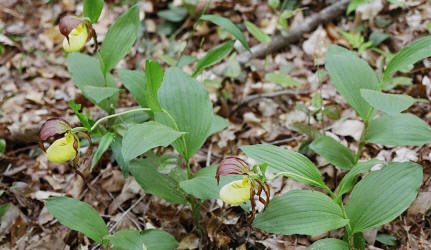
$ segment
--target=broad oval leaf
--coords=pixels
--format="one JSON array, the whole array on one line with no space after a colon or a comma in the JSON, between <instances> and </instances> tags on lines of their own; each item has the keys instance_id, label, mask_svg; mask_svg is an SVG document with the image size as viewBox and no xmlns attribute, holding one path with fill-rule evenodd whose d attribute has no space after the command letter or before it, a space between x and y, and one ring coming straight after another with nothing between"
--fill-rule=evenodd
<instances>
[{"instance_id":1,"label":"broad oval leaf","mask_svg":"<svg viewBox=\"0 0 431 250\"><path fill-rule=\"evenodd\" d=\"M230 122L222 117L218 115L214 115L212 125L209 131L208 136L212 135L213 134L217 133L221 131L230 125Z\"/></svg>"},{"instance_id":2,"label":"broad oval leaf","mask_svg":"<svg viewBox=\"0 0 431 250\"><path fill-rule=\"evenodd\" d=\"M197 75L205 68L215 64L221 60L230 53L232 49L235 42L236 41L230 41L223 43L213 48L209 51L207 53L204 57L199 60L193 73L192 76L196 76Z\"/></svg>"},{"instance_id":3,"label":"broad oval leaf","mask_svg":"<svg viewBox=\"0 0 431 250\"><path fill-rule=\"evenodd\" d=\"M186 192L192 195L197 198L204 200L211 199L215 199L219 198L219 192L222 187L227 184L233 181L242 179L242 175L233 175L221 176L219 186L215 177L217 169L217 165L213 165L204 168L200 170L190 179L180 182L180 187Z\"/></svg>"},{"instance_id":4,"label":"broad oval leaf","mask_svg":"<svg viewBox=\"0 0 431 250\"><path fill-rule=\"evenodd\" d=\"M245 21L245 24L248 31L260 42L265 44L270 42L271 40L270 36L267 35L267 34L254 24L248 21Z\"/></svg>"},{"instance_id":5,"label":"broad oval leaf","mask_svg":"<svg viewBox=\"0 0 431 250\"><path fill-rule=\"evenodd\" d=\"M361 96L360 89L377 89L378 81L371 67L367 63L352 52L342 47L334 45L331 45L326 53L325 66L329 74L331 81L337 90L346 100L359 115L364 120L368 118L371 107Z\"/></svg>"},{"instance_id":6,"label":"broad oval leaf","mask_svg":"<svg viewBox=\"0 0 431 250\"><path fill-rule=\"evenodd\" d=\"M342 240L337 239L333 238L326 238L317 241L313 243L310 247L306 248L306 250L349 250L349 248L348 243Z\"/></svg>"},{"instance_id":7,"label":"broad oval leaf","mask_svg":"<svg viewBox=\"0 0 431 250\"><path fill-rule=\"evenodd\" d=\"M165 73L164 79L158 93L160 104L174 119L180 131L186 132L184 138L186 147L185 148L181 137L172 144L185 159L190 159L197 150L199 150L207 138L213 122L213 108L207 91L204 86L195 79L191 77L178 68L169 68ZM172 122L164 113L156 112L155 117L156 121L168 126L173 127Z\"/></svg>"},{"instance_id":8,"label":"broad oval leaf","mask_svg":"<svg viewBox=\"0 0 431 250\"><path fill-rule=\"evenodd\" d=\"M378 110L382 111L390 115L395 115L409 108L413 104L414 104L416 100L410 96L406 95L392 94L383 93L379 91L366 89L361 89L360 93L363 98L372 106Z\"/></svg>"},{"instance_id":9,"label":"broad oval leaf","mask_svg":"<svg viewBox=\"0 0 431 250\"><path fill-rule=\"evenodd\" d=\"M372 160L361 162L356 163L356 164L343 178L337 188L337 195L341 201L341 199L343 194L347 193L348 192L353 188L355 181L359 174L364 173L368 171L374 166L377 164L383 163L385 162L377 159L372 159Z\"/></svg>"},{"instance_id":10,"label":"broad oval leaf","mask_svg":"<svg viewBox=\"0 0 431 250\"><path fill-rule=\"evenodd\" d=\"M383 76L383 80L386 80L393 73L399 70L415 63L427 57L431 56L431 36L426 36L411 43L399 51L390 61L385 71Z\"/></svg>"},{"instance_id":11,"label":"broad oval leaf","mask_svg":"<svg viewBox=\"0 0 431 250\"><path fill-rule=\"evenodd\" d=\"M45 200L45 204L50 214L52 214L60 223L73 230L79 231L88 237L101 244L104 236L109 234L106 224L98 213L93 207L86 203L73 198L63 197L53 197Z\"/></svg>"},{"instance_id":12,"label":"broad oval leaf","mask_svg":"<svg viewBox=\"0 0 431 250\"><path fill-rule=\"evenodd\" d=\"M99 145L92 159L90 171L91 171L96 164L102 156L110 146L114 139L114 135L115 134L107 132L100 140Z\"/></svg>"},{"instance_id":13,"label":"broad oval leaf","mask_svg":"<svg viewBox=\"0 0 431 250\"><path fill-rule=\"evenodd\" d=\"M136 70L130 70L122 69L117 71L121 81L130 93L135 99L138 104L142 107L147 107L148 105L146 104L145 97L145 93L146 77L145 72Z\"/></svg>"},{"instance_id":14,"label":"broad oval leaf","mask_svg":"<svg viewBox=\"0 0 431 250\"><path fill-rule=\"evenodd\" d=\"M133 230L129 230L125 229L117 232L113 235L108 237L109 241L114 245L113 250L143 250L143 244L149 250L170 250L175 248L179 244L172 235L162 230L156 229L149 229L142 231Z\"/></svg>"},{"instance_id":15,"label":"broad oval leaf","mask_svg":"<svg viewBox=\"0 0 431 250\"><path fill-rule=\"evenodd\" d=\"M327 136L321 136L314 140L309 146L311 149L332 164L340 168L349 170L353 167L355 159L353 154L348 148L341 144L331 137Z\"/></svg>"},{"instance_id":16,"label":"broad oval leaf","mask_svg":"<svg viewBox=\"0 0 431 250\"><path fill-rule=\"evenodd\" d=\"M285 173L284 175L298 181L308 184L321 187L325 187L325 185L321 178L321 173L313 163L307 158L301 154L285 149L273 145L259 144L260 145L245 146L241 146L240 149L245 152L247 156L255 160L260 164L267 163L269 170L275 173Z\"/></svg>"},{"instance_id":17,"label":"broad oval leaf","mask_svg":"<svg viewBox=\"0 0 431 250\"><path fill-rule=\"evenodd\" d=\"M345 226L350 220L343 218L341 209L333 200L321 192L308 190L293 190L272 199L266 209L257 216L253 223L253 226L267 232L288 235L295 234L316 235Z\"/></svg>"},{"instance_id":18,"label":"broad oval leaf","mask_svg":"<svg viewBox=\"0 0 431 250\"><path fill-rule=\"evenodd\" d=\"M203 15L199 18L202 20L210 21L222 27L230 33L241 42L241 43L246 49L250 51L250 48L244 36L240 30L238 29L236 25L232 23L229 19L220 16L214 15Z\"/></svg>"},{"instance_id":19,"label":"broad oval leaf","mask_svg":"<svg viewBox=\"0 0 431 250\"><path fill-rule=\"evenodd\" d=\"M158 146L162 146L166 147L173 142L184 133L179 132L169 127L154 121L150 121L140 124L132 125L127 131L123 138L122 143L122 153L125 161L129 161L138 156L143 154L149 150L153 148Z\"/></svg>"},{"instance_id":20,"label":"broad oval leaf","mask_svg":"<svg viewBox=\"0 0 431 250\"><path fill-rule=\"evenodd\" d=\"M145 96L148 107L152 109L153 112L161 111L161 107L158 98L158 91L160 87L163 80L164 72L160 64L156 61L147 60L146 63L146 73Z\"/></svg>"},{"instance_id":21,"label":"broad oval leaf","mask_svg":"<svg viewBox=\"0 0 431 250\"><path fill-rule=\"evenodd\" d=\"M115 80L111 74L106 74L106 78L107 86L105 86L105 80L102 72L100 66L98 59L81 53L74 52L68 55L67 60L67 67L73 81L81 90L86 98L103 109L108 112L113 111L112 106L114 107L117 105L118 93L113 95L111 98L105 99L100 102L96 102L91 93L87 93L86 91L89 86L102 88L107 87L114 89L118 87L117 86Z\"/></svg>"},{"instance_id":22,"label":"broad oval leaf","mask_svg":"<svg viewBox=\"0 0 431 250\"><path fill-rule=\"evenodd\" d=\"M90 19L91 23L96 23L99 18L103 8L104 2L104 0L84 0L84 7L83 12L84 16Z\"/></svg>"},{"instance_id":23,"label":"broad oval leaf","mask_svg":"<svg viewBox=\"0 0 431 250\"><path fill-rule=\"evenodd\" d=\"M129 165L129 169L132 174L135 178L139 185L143 188L145 192L158 196L166 200L166 201L178 204L186 204L187 201L177 182L172 178L167 175L158 172L156 168L149 160L135 160L131 161Z\"/></svg>"},{"instance_id":24,"label":"broad oval leaf","mask_svg":"<svg viewBox=\"0 0 431 250\"><path fill-rule=\"evenodd\" d=\"M87 97L88 96L90 100L94 100L96 104L101 102L116 95L118 96L120 89L116 88L108 87L86 86L85 86L83 90Z\"/></svg>"},{"instance_id":25,"label":"broad oval leaf","mask_svg":"<svg viewBox=\"0 0 431 250\"><path fill-rule=\"evenodd\" d=\"M402 113L394 116L385 115L371 121L370 120L368 131L366 137L366 141L377 144L388 145L414 145L419 146L431 142L431 128L427 123L413 114L406 113Z\"/></svg>"},{"instance_id":26,"label":"broad oval leaf","mask_svg":"<svg viewBox=\"0 0 431 250\"><path fill-rule=\"evenodd\" d=\"M372 229L391 221L401 214L405 210L406 210L415 199L422 182L422 166L411 162L390 162L387 166L380 170L372 172L359 182L355 187L350 195L350 198L346 205L346 212L350 220L350 224L354 233L369 229Z\"/></svg>"},{"instance_id":27,"label":"broad oval leaf","mask_svg":"<svg viewBox=\"0 0 431 250\"><path fill-rule=\"evenodd\" d=\"M157 14L160 17L166 20L173 22L181 22L187 15L187 9L182 7L175 7L165 10L158 11Z\"/></svg>"},{"instance_id":28,"label":"broad oval leaf","mask_svg":"<svg viewBox=\"0 0 431 250\"><path fill-rule=\"evenodd\" d=\"M120 60L127 54L137 38L139 26L139 9L136 5L121 15L109 29L101 46L100 55L103 61L103 71L105 74L115 67Z\"/></svg>"}]
</instances>

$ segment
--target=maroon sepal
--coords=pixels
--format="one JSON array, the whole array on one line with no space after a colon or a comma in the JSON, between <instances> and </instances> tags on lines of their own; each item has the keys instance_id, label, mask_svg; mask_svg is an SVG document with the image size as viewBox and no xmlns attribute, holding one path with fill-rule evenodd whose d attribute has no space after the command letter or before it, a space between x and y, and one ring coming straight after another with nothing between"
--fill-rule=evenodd
<instances>
[{"instance_id":1,"label":"maroon sepal","mask_svg":"<svg viewBox=\"0 0 431 250\"><path fill-rule=\"evenodd\" d=\"M51 118L44 122L40 128L39 133L39 137L41 141L44 141L53 136L66 133L66 132L71 130L70 124L65 120L61 118Z\"/></svg>"},{"instance_id":2,"label":"maroon sepal","mask_svg":"<svg viewBox=\"0 0 431 250\"><path fill-rule=\"evenodd\" d=\"M219 182L220 176L234 174L246 175L249 171L249 167L247 163L243 160L237 157L229 157L225 158L219 163L216 174L216 178L219 185Z\"/></svg>"}]
</instances>

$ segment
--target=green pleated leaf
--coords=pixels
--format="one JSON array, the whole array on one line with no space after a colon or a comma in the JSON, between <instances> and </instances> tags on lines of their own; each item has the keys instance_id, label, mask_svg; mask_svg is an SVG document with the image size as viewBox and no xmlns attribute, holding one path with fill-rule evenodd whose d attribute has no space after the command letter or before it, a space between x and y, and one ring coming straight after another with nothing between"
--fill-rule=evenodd
<instances>
[{"instance_id":1,"label":"green pleated leaf","mask_svg":"<svg viewBox=\"0 0 431 250\"><path fill-rule=\"evenodd\" d=\"M220 16L214 15L203 15L199 18L202 20L210 21L222 27L240 41L243 46L248 50L250 51L250 48L244 36L240 30L238 29L236 25L232 23L229 19Z\"/></svg>"},{"instance_id":2,"label":"green pleated leaf","mask_svg":"<svg viewBox=\"0 0 431 250\"><path fill-rule=\"evenodd\" d=\"M130 126L125 134L123 138L122 145L122 153L125 161L129 161L138 156L143 154L149 150L153 148L158 146L162 146L166 147L173 142L184 133L179 132L169 127L154 121L150 121L142 124L138 124Z\"/></svg>"},{"instance_id":3,"label":"green pleated leaf","mask_svg":"<svg viewBox=\"0 0 431 250\"><path fill-rule=\"evenodd\" d=\"M113 69L122 58L127 54L137 38L139 26L139 9L137 5L136 5L116 19L115 23L111 25L100 48L100 55L103 61L103 72L106 73Z\"/></svg>"},{"instance_id":4,"label":"green pleated leaf","mask_svg":"<svg viewBox=\"0 0 431 250\"><path fill-rule=\"evenodd\" d=\"M152 109L153 112L161 111L161 107L158 98L158 91L160 87L163 80L164 74L164 72L160 64L156 61L147 60L146 63L146 74L145 95L146 101L148 105L148 107Z\"/></svg>"},{"instance_id":5,"label":"green pleated leaf","mask_svg":"<svg viewBox=\"0 0 431 250\"><path fill-rule=\"evenodd\" d=\"M116 95L117 95L117 97L120 90L118 88L104 87L89 86L85 86L83 90L83 91L90 100L94 100L96 103L100 103L103 101Z\"/></svg>"},{"instance_id":6,"label":"green pleated leaf","mask_svg":"<svg viewBox=\"0 0 431 250\"><path fill-rule=\"evenodd\" d=\"M383 76L383 80L387 79L393 73L403 68L405 68L427 57L431 56L431 36L427 36L413 42L406 46L397 53L390 61L385 71Z\"/></svg>"},{"instance_id":7,"label":"green pleated leaf","mask_svg":"<svg viewBox=\"0 0 431 250\"><path fill-rule=\"evenodd\" d=\"M178 244L174 237L168 233L162 230L156 229L148 229L143 231L131 230L126 230L117 231L114 235L108 237L109 241L114 245L113 250L141 250L145 249L152 250L171 250L175 248Z\"/></svg>"},{"instance_id":8,"label":"green pleated leaf","mask_svg":"<svg viewBox=\"0 0 431 250\"><path fill-rule=\"evenodd\" d=\"M103 8L104 2L104 0L84 0L84 8L83 10L84 16L90 19L91 23L96 23L99 18Z\"/></svg>"},{"instance_id":9,"label":"green pleated leaf","mask_svg":"<svg viewBox=\"0 0 431 250\"><path fill-rule=\"evenodd\" d=\"M177 182L172 178L167 175L158 172L156 168L150 161L146 160L132 160L129 165L129 169L132 174L135 178L139 185L143 188L145 192L155 195L164 199L169 202L177 204L186 204L187 201Z\"/></svg>"},{"instance_id":10,"label":"green pleated leaf","mask_svg":"<svg viewBox=\"0 0 431 250\"><path fill-rule=\"evenodd\" d=\"M214 116L213 111L212 104L209 98L208 93L204 86L195 79L191 77L178 68L169 68L165 73L164 79L158 93L159 100L161 105L174 119L178 126L179 130L186 133L184 136L186 146L185 147L181 137L172 144L185 159L190 159L204 143L208 136L212 125ZM155 115L155 120L167 126L173 127L172 122L164 113L158 112Z\"/></svg>"},{"instance_id":11,"label":"green pleated leaf","mask_svg":"<svg viewBox=\"0 0 431 250\"><path fill-rule=\"evenodd\" d=\"M382 111L390 115L395 115L407 109L417 101L410 96L406 95L393 94L389 94L383 93L379 91L366 89L361 89L361 94L364 99L372 106L378 110Z\"/></svg>"},{"instance_id":12,"label":"green pleated leaf","mask_svg":"<svg viewBox=\"0 0 431 250\"><path fill-rule=\"evenodd\" d=\"M350 221L343 218L341 209L333 200L321 192L308 190L293 190L272 199L266 209L257 216L253 223L253 226L267 232L288 235L295 234L316 235L345 226Z\"/></svg>"},{"instance_id":13,"label":"green pleated leaf","mask_svg":"<svg viewBox=\"0 0 431 250\"><path fill-rule=\"evenodd\" d=\"M211 135L217 133L221 131L230 125L230 122L222 117L218 115L214 115L213 118L212 126L211 127L208 135L210 136Z\"/></svg>"},{"instance_id":14,"label":"green pleated leaf","mask_svg":"<svg viewBox=\"0 0 431 250\"><path fill-rule=\"evenodd\" d=\"M347 242L337 239L331 238L326 238L317 241L313 243L310 247L306 248L306 250L349 250L349 247Z\"/></svg>"},{"instance_id":15,"label":"green pleated leaf","mask_svg":"<svg viewBox=\"0 0 431 250\"><path fill-rule=\"evenodd\" d=\"M124 158L122 152L122 138L118 135L116 134L115 133L113 142L111 144L111 149L115 160L118 164L123 173L123 177L126 178L127 178L129 171L129 162L124 160Z\"/></svg>"},{"instance_id":16,"label":"green pleated leaf","mask_svg":"<svg viewBox=\"0 0 431 250\"><path fill-rule=\"evenodd\" d=\"M338 189L337 194L340 199L341 199L342 195L348 192L352 189L359 174L364 173L370 170L375 165L380 163L384 163L385 162L377 159L373 159L368 161L362 162L358 162L343 178L338 186L337 191Z\"/></svg>"},{"instance_id":17,"label":"green pleated leaf","mask_svg":"<svg viewBox=\"0 0 431 250\"><path fill-rule=\"evenodd\" d=\"M284 175L293 179L304 183L321 187L324 187L325 185L321 178L321 173L313 163L307 158L301 154L269 144L258 144L260 145L245 146L241 146L240 149L245 152L247 156L255 160L260 164L267 163L269 170L275 173L285 173Z\"/></svg>"},{"instance_id":18,"label":"green pleated leaf","mask_svg":"<svg viewBox=\"0 0 431 250\"><path fill-rule=\"evenodd\" d=\"M346 100L359 115L362 119L367 119L370 111L371 107L361 96L360 91L362 89L377 89L378 81L372 69L365 61L361 59L354 53L342 47L334 45L331 45L326 53L325 66L329 74L331 81L337 90Z\"/></svg>"},{"instance_id":19,"label":"green pleated leaf","mask_svg":"<svg viewBox=\"0 0 431 250\"><path fill-rule=\"evenodd\" d=\"M162 18L169 21L174 22L179 22L183 20L187 15L187 9L182 7L176 7L165 10L162 10L157 12L157 15Z\"/></svg>"},{"instance_id":20,"label":"green pleated leaf","mask_svg":"<svg viewBox=\"0 0 431 250\"><path fill-rule=\"evenodd\" d=\"M101 102L97 102L94 98L94 93L87 87L94 87L105 88L105 82L103 74L100 68L99 59L80 53L75 52L68 55L67 60L67 67L73 81L82 91L84 96L92 102L108 112L114 110L112 109L116 107L118 98L118 93L114 94L111 98L105 99L107 98L96 98ZM106 91L113 92L117 87L115 80L112 75L108 73L106 76L107 85L107 89L112 89ZM91 93L86 93L88 89Z\"/></svg>"},{"instance_id":21,"label":"green pleated leaf","mask_svg":"<svg viewBox=\"0 0 431 250\"><path fill-rule=\"evenodd\" d=\"M45 200L45 204L50 214L52 214L60 223L73 230L79 231L88 237L101 244L104 236L109 234L106 224L98 213L93 207L86 203L72 198L64 197L53 197Z\"/></svg>"},{"instance_id":22,"label":"green pleated leaf","mask_svg":"<svg viewBox=\"0 0 431 250\"><path fill-rule=\"evenodd\" d=\"M180 187L186 192L192 195L197 198L204 200L211 199L215 199L219 198L219 193L221 188L225 185L233 181L242 179L242 175L229 175L220 177L220 184L218 185L215 177L217 169L217 165L213 165L204 168L195 173L192 179L190 179L180 182Z\"/></svg>"},{"instance_id":23,"label":"green pleated leaf","mask_svg":"<svg viewBox=\"0 0 431 250\"><path fill-rule=\"evenodd\" d=\"M350 194L350 198L346 205L346 210L353 232L360 232L364 230L372 229L389 222L399 216L402 212L406 210L415 199L422 183L422 166L411 162L392 162L382 169L371 173L358 183Z\"/></svg>"},{"instance_id":24,"label":"green pleated leaf","mask_svg":"<svg viewBox=\"0 0 431 250\"><path fill-rule=\"evenodd\" d=\"M314 140L309 146L311 149L332 164L340 168L350 170L353 166L355 161L353 153L346 147L335 140L331 137L327 136L321 136Z\"/></svg>"},{"instance_id":25,"label":"green pleated leaf","mask_svg":"<svg viewBox=\"0 0 431 250\"><path fill-rule=\"evenodd\" d=\"M100 140L99 145L92 159L90 171L92 170L94 166L95 166L102 156L110 146L113 141L114 137L114 135L115 134L107 132Z\"/></svg>"},{"instance_id":26,"label":"green pleated leaf","mask_svg":"<svg viewBox=\"0 0 431 250\"><path fill-rule=\"evenodd\" d=\"M426 122L414 115L407 113L404 113L393 116L386 115L370 121L368 131L366 138L366 141L377 144L388 145L414 145L419 146L431 142L431 128Z\"/></svg>"},{"instance_id":27,"label":"green pleated leaf","mask_svg":"<svg viewBox=\"0 0 431 250\"><path fill-rule=\"evenodd\" d=\"M257 26L254 24L248 21L245 21L245 24L248 31L260 42L265 44L270 42L271 40L270 36L269 36Z\"/></svg>"},{"instance_id":28,"label":"green pleated leaf","mask_svg":"<svg viewBox=\"0 0 431 250\"><path fill-rule=\"evenodd\" d=\"M221 60L230 53L232 49L235 42L236 41L229 41L224 43L223 43L213 48L209 51L207 53L204 57L199 60L193 73L192 76L196 76L197 75L205 68L211 66L215 64Z\"/></svg>"},{"instance_id":29,"label":"green pleated leaf","mask_svg":"<svg viewBox=\"0 0 431 250\"><path fill-rule=\"evenodd\" d=\"M142 107L148 107L145 100L145 94L146 76L144 71L130 70L122 69L117 71L121 81L130 93L135 99L138 104Z\"/></svg>"}]
</instances>

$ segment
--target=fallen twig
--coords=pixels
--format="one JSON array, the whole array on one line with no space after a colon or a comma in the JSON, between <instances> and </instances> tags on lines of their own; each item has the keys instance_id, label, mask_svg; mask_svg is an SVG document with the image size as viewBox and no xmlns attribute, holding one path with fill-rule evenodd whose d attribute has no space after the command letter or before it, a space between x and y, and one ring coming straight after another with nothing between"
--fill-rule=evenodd
<instances>
[{"instance_id":1,"label":"fallen twig","mask_svg":"<svg viewBox=\"0 0 431 250\"><path fill-rule=\"evenodd\" d=\"M239 108L248 103L259 99L266 98L272 98L285 95L307 94L309 93L309 91L303 90L302 90L284 90L275 92L259 94L251 95L247 96L241 99L236 106L235 105L229 115L229 117L236 113L237 112Z\"/></svg>"},{"instance_id":2,"label":"fallen twig","mask_svg":"<svg viewBox=\"0 0 431 250\"><path fill-rule=\"evenodd\" d=\"M344 12L349 4L350 0L341 0L336 3L309 17L301 24L291 28L285 36L281 35L275 36L270 43L266 44L261 43L251 48L251 53L247 52L242 53L236 58L240 64L245 64L254 58L261 58L267 55L284 48L293 43L298 41L302 36L305 33L313 31L317 26L321 24L326 23L336 18ZM214 67L211 71L217 75L222 75L227 67L227 63L223 63Z\"/></svg>"}]
</instances>

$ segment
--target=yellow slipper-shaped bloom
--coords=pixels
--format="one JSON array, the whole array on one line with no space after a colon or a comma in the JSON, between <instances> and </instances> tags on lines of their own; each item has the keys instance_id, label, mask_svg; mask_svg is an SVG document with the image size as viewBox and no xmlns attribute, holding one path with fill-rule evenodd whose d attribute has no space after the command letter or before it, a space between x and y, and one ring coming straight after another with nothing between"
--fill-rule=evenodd
<instances>
[{"instance_id":1,"label":"yellow slipper-shaped bloom","mask_svg":"<svg viewBox=\"0 0 431 250\"><path fill-rule=\"evenodd\" d=\"M87 27L82 23L78 25L68 34L69 42L66 37L63 41L63 49L67 52L79 52L85 45L88 39L89 33Z\"/></svg>"},{"instance_id":2,"label":"yellow slipper-shaped bloom","mask_svg":"<svg viewBox=\"0 0 431 250\"><path fill-rule=\"evenodd\" d=\"M46 151L47 159L52 162L62 163L72 159L76 156L76 154L79 149L79 140L75 139L74 135L68 134L66 134L65 137L59 139L54 142ZM75 151L74 145L75 141L77 142L77 147Z\"/></svg>"},{"instance_id":3,"label":"yellow slipper-shaped bloom","mask_svg":"<svg viewBox=\"0 0 431 250\"><path fill-rule=\"evenodd\" d=\"M243 203L250 199L250 191L251 187L250 180L246 177L244 177L243 180L240 180L232 182L222 187L220 191L220 199L227 204L236 205Z\"/></svg>"}]
</instances>

